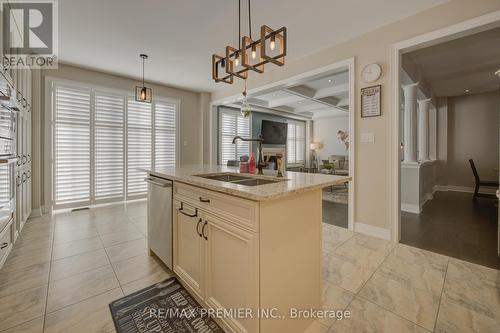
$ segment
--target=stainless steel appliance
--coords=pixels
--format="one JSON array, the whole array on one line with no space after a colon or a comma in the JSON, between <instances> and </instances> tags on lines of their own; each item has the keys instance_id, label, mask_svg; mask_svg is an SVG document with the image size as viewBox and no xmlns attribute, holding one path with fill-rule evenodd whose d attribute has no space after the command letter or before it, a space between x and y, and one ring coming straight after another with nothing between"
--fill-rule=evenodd
<instances>
[{"instance_id":1,"label":"stainless steel appliance","mask_svg":"<svg viewBox=\"0 0 500 333\"><path fill-rule=\"evenodd\" d=\"M17 162L16 153L16 118L14 113L8 109L0 106L0 233L2 233L6 225L7 226L14 215L15 207L15 163Z\"/></svg>"},{"instance_id":2,"label":"stainless steel appliance","mask_svg":"<svg viewBox=\"0 0 500 333\"><path fill-rule=\"evenodd\" d=\"M172 181L155 176L149 175L145 180L148 184L148 202L147 206L148 222L148 248L158 257L162 260L165 265L171 269L173 268L173 250L172 209L173 205L172 200Z\"/></svg>"}]
</instances>

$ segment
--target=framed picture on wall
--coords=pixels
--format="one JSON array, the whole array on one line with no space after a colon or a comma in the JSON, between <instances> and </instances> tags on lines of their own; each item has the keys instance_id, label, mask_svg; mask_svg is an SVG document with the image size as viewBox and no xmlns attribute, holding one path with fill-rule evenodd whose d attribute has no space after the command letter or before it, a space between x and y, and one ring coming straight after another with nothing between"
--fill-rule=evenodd
<instances>
[{"instance_id":1,"label":"framed picture on wall","mask_svg":"<svg viewBox=\"0 0 500 333\"><path fill-rule=\"evenodd\" d=\"M363 118L381 116L381 84L376 86L366 87L361 89L361 117Z\"/></svg>"}]
</instances>

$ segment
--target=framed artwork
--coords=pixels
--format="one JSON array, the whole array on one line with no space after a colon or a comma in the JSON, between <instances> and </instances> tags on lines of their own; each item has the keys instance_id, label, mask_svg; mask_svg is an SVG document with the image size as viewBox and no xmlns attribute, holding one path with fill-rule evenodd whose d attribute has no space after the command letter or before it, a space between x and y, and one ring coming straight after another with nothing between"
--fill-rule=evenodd
<instances>
[{"instance_id":1,"label":"framed artwork","mask_svg":"<svg viewBox=\"0 0 500 333\"><path fill-rule=\"evenodd\" d=\"M376 86L367 87L361 89L361 117L363 118L381 116L381 84Z\"/></svg>"}]
</instances>

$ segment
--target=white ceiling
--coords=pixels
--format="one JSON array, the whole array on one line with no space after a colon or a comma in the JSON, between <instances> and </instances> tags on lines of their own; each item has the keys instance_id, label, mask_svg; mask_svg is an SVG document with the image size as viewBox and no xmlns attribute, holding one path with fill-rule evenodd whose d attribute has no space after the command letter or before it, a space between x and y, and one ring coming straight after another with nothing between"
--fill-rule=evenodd
<instances>
[{"instance_id":1,"label":"white ceiling","mask_svg":"<svg viewBox=\"0 0 500 333\"><path fill-rule=\"evenodd\" d=\"M211 79L211 53L222 53L228 43L237 45L237 0L59 0L60 61L67 63L137 78L141 76L139 53L148 53L150 57L146 64L146 80L201 91L212 91L224 88L224 84L214 84ZM302 57L416 13L448 1L444 0L310 0L306 1L274 0L252 0L252 19L254 32L264 23L275 29L285 25L288 29L288 61Z\"/></svg>"},{"instance_id":2,"label":"white ceiling","mask_svg":"<svg viewBox=\"0 0 500 333\"><path fill-rule=\"evenodd\" d=\"M261 91L248 96L250 104L256 107L264 108L261 111L270 110L288 113L288 115L294 115L306 118L317 118L337 116L347 116L349 111L349 77L347 69L340 69L329 73L325 73L303 81L299 83L282 85L274 88ZM239 108L238 102L232 105Z\"/></svg>"},{"instance_id":3,"label":"white ceiling","mask_svg":"<svg viewBox=\"0 0 500 333\"><path fill-rule=\"evenodd\" d=\"M500 89L500 78L494 75L495 70L500 69L500 28L494 29L422 49L406 54L402 57L409 57L418 70L433 93L437 97L457 96L466 94L466 89L471 94L495 91Z\"/></svg>"}]
</instances>

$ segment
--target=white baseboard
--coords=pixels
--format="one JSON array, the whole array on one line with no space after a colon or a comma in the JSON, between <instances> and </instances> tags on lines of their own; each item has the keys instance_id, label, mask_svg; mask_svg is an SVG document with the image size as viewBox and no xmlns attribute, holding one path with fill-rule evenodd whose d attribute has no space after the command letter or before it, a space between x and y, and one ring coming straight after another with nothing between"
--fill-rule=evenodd
<instances>
[{"instance_id":1,"label":"white baseboard","mask_svg":"<svg viewBox=\"0 0 500 333\"><path fill-rule=\"evenodd\" d=\"M407 212L416 214L420 214L421 212L421 208L419 205L415 204L401 203L401 210Z\"/></svg>"},{"instance_id":2,"label":"white baseboard","mask_svg":"<svg viewBox=\"0 0 500 333\"><path fill-rule=\"evenodd\" d=\"M355 222L354 231L360 233L370 236L376 237L379 238L386 240L390 240L391 238L391 233L390 229L387 229L378 227L363 223L357 222Z\"/></svg>"},{"instance_id":3,"label":"white baseboard","mask_svg":"<svg viewBox=\"0 0 500 333\"><path fill-rule=\"evenodd\" d=\"M472 187L463 186L445 185L436 185L437 191L450 191L459 192L470 193L474 193L474 188ZM496 189L492 188L491 190L483 187L479 193L486 194L495 194Z\"/></svg>"}]
</instances>

